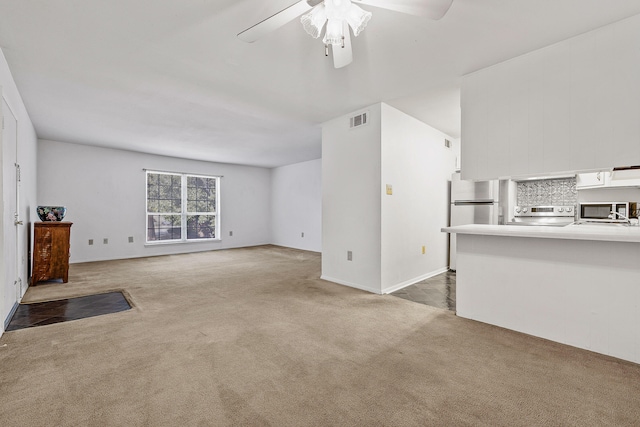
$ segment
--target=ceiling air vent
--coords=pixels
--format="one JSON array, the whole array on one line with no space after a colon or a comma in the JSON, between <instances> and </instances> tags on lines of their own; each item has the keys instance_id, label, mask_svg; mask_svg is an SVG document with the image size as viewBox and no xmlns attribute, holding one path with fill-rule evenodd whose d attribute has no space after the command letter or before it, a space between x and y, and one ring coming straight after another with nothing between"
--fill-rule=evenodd
<instances>
[{"instance_id":1,"label":"ceiling air vent","mask_svg":"<svg viewBox=\"0 0 640 427\"><path fill-rule=\"evenodd\" d=\"M368 112L364 112L350 118L350 128L355 128L361 126L366 125L368 121Z\"/></svg>"}]
</instances>

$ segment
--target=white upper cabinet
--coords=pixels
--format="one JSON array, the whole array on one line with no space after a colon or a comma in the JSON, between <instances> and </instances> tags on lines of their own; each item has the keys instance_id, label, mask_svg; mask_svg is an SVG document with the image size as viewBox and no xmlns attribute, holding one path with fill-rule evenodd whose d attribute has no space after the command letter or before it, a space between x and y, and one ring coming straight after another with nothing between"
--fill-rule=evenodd
<instances>
[{"instance_id":1,"label":"white upper cabinet","mask_svg":"<svg viewBox=\"0 0 640 427\"><path fill-rule=\"evenodd\" d=\"M576 174L576 189L598 188L605 187L609 185L610 172L601 171L599 172L586 173Z\"/></svg>"},{"instance_id":2,"label":"white upper cabinet","mask_svg":"<svg viewBox=\"0 0 640 427\"><path fill-rule=\"evenodd\" d=\"M463 179L493 179L504 177L551 175L583 170L609 170L614 167L640 164L640 15L638 15L465 76L463 80L461 104L462 108L461 169Z\"/></svg>"},{"instance_id":3,"label":"white upper cabinet","mask_svg":"<svg viewBox=\"0 0 640 427\"><path fill-rule=\"evenodd\" d=\"M620 188L627 187L640 188L640 169L628 169L624 170L602 171L586 173L580 173L576 175L576 189L601 188Z\"/></svg>"}]
</instances>

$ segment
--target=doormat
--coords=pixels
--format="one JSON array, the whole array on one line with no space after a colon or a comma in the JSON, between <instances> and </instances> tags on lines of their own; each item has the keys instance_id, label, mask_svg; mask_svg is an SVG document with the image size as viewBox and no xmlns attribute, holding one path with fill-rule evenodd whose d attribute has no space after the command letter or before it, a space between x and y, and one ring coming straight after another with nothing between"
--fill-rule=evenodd
<instances>
[{"instance_id":1,"label":"doormat","mask_svg":"<svg viewBox=\"0 0 640 427\"><path fill-rule=\"evenodd\" d=\"M52 324L124 311L131 309L131 305L121 291L116 291L105 293L66 299L42 302L19 304L6 330L11 331L27 328Z\"/></svg>"}]
</instances>

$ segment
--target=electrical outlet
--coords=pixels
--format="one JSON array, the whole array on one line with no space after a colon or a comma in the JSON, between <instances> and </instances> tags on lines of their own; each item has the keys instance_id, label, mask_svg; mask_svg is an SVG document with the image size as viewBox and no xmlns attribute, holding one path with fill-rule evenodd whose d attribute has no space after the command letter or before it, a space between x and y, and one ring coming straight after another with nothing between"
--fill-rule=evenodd
<instances>
[{"instance_id":1,"label":"electrical outlet","mask_svg":"<svg viewBox=\"0 0 640 427\"><path fill-rule=\"evenodd\" d=\"M108 238L104 238L103 240L103 244L108 244Z\"/></svg>"},{"instance_id":2,"label":"electrical outlet","mask_svg":"<svg viewBox=\"0 0 640 427\"><path fill-rule=\"evenodd\" d=\"M352 261L352 251L347 251L347 259L348 261Z\"/></svg>"},{"instance_id":3,"label":"electrical outlet","mask_svg":"<svg viewBox=\"0 0 640 427\"><path fill-rule=\"evenodd\" d=\"M422 246L422 254L425 254L426 252L426 247L424 246Z\"/></svg>"},{"instance_id":4,"label":"electrical outlet","mask_svg":"<svg viewBox=\"0 0 640 427\"><path fill-rule=\"evenodd\" d=\"M301 235L302 238L304 238L304 232L302 232Z\"/></svg>"},{"instance_id":5,"label":"electrical outlet","mask_svg":"<svg viewBox=\"0 0 640 427\"><path fill-rule=\"evenodd\" d=\"M134 237L133 236L129 236L128 238L128 242L131 243L135 242L134 241Z\"/></svg>"},{"instance_id":6,"label":"electrical outlet","mask_svg":"<svg viewBox=\"0 0 640 427\"><path fill-rule=\"evenodd\" d=\"M88 245L92 245L94 244L94 240L93 239L89 239L88 241Z\"/></svg>"},{"instance_id":7,"label":"electrical outlet","mask_svg":"<svg viewBox=\"0 0 640 427\"><path fill-rule=\"evenodd\" d=\"M233 235L233 231L229 231L229 236L232 237Z\"/></svg>"},{"instance_id":8,"label":"electrical outlet","mask_svg":"<svg viewBox=\"0 0 640 427\"><path fill-rule=\"evenodd\" d=\"M386 184L386 194L389 195L393 195L393 189L391 184Z\"/></svg>"}]
</instances>

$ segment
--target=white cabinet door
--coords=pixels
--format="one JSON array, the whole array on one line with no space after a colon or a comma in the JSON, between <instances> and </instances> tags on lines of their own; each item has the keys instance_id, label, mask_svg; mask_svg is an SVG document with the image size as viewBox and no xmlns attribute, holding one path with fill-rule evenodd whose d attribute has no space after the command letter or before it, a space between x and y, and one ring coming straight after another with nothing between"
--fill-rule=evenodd
<instances>
[{"instance_id":1,"label":"white cabinet door","mask_svg":"<svg viewBox=\"0 0 640 427\"><path fill-rule=\"evenodd\" d=\"M636 41L640 34L637 22L625 20L618 25L612 38L617 48L613 60L613 78L615 82L613 89L614 115L612 119L613 127L613 132L609 140L605 139L598 142L602 145L611 146L614 150L614 156L612 162L614 166L630 166L637 165L640 158L640 85L638 81L640 74L640 49Z\"/></svg>"},{"instance_id":2,"label":"white cabinet door","mask_svg":"<svg viewBox=\"0 0 640 427\"><path fill-rule=\"evenodd\" d=\"M543 142L545 135L544 117L545 111L544 81L540 76L540 70L535 66L539 62L538 57L530 57L531 71L531 76L527 83L529 88L527 101L529 106L528 113L529 136L528 145L528 167L526 172L513 171L513 176L533 174L540 174L544 169L544 147Z\"/></svg>"},{"instance_id":3,"label":"white cabinet door","mask_svg":"<svg viewBox=\"0 0 640 427\"><path fill-rule=\"evenodd\" d=\"M509 125L510 114L511 86L509 83L509 79L512 74L510 68L506 65L487 74L487 146L487 173L485 178L496 177L494 178L509 176L510 152Z\"/></svg>"},{"instance_id":4,"label":"white cabinet door","mask_svg":"<svg viewBox=\"0 0 640 427\"><path fill-rule=\"evenodd\" d=\"M537 149L531 138L530 131L530 97L529 95L531 76L529 61L512 61L512 75L507 81L508 90L511 95L508 114L509 118L508 138L509 142L509 159L508 157L509 169L508 176L513 176L524 170L530 170L530 157L529 152L530 148Z\"/></svg>"},{"instance_id":5,"label":"white cabinet door","mask_svg":"<svg viewBox=\"0 0 640 427\"><path fill-rule=\"evenodd\" d=\"M572 70L567 59L567 49L560 49L557 45L551 48L542 50L536 69L540 71L540 76L542 80L542 93L544 102L543 125L543 168L539 171L531 171L535 174L571 170L571 164L572 160L570 123L571 111L571 95L569 83L571 79Z\"/></svg>"},{"instance_id":6,"label":"white cabinet door","mask_svg":"<svg viewBox=\"0 0 640 427\"><path fill-rule=\"evenodd\" d=\"M608 179L608 172L595 172L593 173L584 173L576 175L576 188L579 189L605 187L607 183Z\"/></svg>"},{"instance_id":7,"label":"white cabinet door","mask_svg":"<svg viewBox=\"0 0 640 427\"><path fill-rule=\"evenodd\" d=\"M461 171L463 179L485 179L488 174L487 167L487 109L487 85L484 77L486 73L480 71L469 76L463 80L461 91L466 95L460 98L462 111L468 111L462 117L461 152Z\"/></svg>"},{"instance_id":8,"label":"white cabinet door","mask_svg":"<svg viewBox=\"0 0 640 427\"><path fill-rule=\"evenodd\" d=\"M631 169L627 170L617 170L607 174L609 178L607 181L606 186L611 187L625 187L640 188L640 169Z\"/></svg>"},{"instance_id":9,"label":"white cabinet door","mask_svg":"<svg viewBox=\"0 0 640 427\"><path fill-rule=\"evenodd\" d=\"M572 164L570 170L592 170L597 167L595 162L600 155L595 151L600 141L597 134L597 128L598 106L593 103L597 93L599 71L597 56L592 46L595 42L595 34L590 34L585 36L589 43L584 43L574 40L570 42L569 51L571 67L574 71L570 82L571 98L571 114L568 120L572 137L570 143Z\"/></svg>"}]
</instances>

